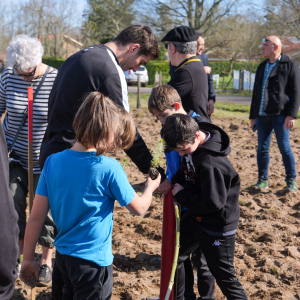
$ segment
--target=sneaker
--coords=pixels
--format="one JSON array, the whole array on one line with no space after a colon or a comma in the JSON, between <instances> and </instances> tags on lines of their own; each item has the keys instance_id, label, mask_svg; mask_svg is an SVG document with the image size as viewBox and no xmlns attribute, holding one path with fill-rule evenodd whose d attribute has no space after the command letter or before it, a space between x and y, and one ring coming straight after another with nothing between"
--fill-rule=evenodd
<instances>
[{"instance_id":1,"label":"sneaker","mask_svg":"<svg viewBox=\"0 0 300 300\"><path fill-rule=\"evenodd\" d=\"M46 287L51 285L52 283L52 274L53 270L46 264L42 265L41 265L39 269L39 278L36 284L36 286L41 287Z\"/></svg>"},{"instance_id":2,"label":"sneaker","mask_svg":"<svg viewBox=\"0 0 300 300\"><path fill-rule=\"evenodd\" d=\"M23 261L23 255L21 255L20 258L17 259L17 265L16 266L18 274L19 274L21 270L21 266Z\"/></svg>"},{"instance_id":3,"label":"sneaker","mask_svg":"<svg viewBox=\"0 0 300 300\"><path fill-rule=\"evenodd\" d=\"M287 182L286 188L285 186L286 192L298 193L297 192L297 184L294 179L289 179Z\"/></svg>"},{"instance_id":4,"label":"sneaker","mask_svg":"<svg viewBox=\"0 0 300 300\"><path fill-rule=\"evenodd\" d=\"M269 181L262 178L259 178L257 183L253 186L256 188L262 190L264 190L269 188L268 182Z\"/></svg>"}]
</instances>

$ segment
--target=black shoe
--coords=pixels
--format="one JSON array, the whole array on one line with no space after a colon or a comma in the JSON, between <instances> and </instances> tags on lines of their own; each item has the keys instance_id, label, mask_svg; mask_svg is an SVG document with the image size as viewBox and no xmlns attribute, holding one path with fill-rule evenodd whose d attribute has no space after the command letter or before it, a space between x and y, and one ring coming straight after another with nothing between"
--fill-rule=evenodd
<instances>
[{"instance_id":1,"label":"black shoe","mask_svg":"<svg viewBox=\"0 0 300 300\"><path fill-rule=\"evenodd\" d=\"M41 265L39 269L39 278L36 284L36 286L41 287L47 287L51 285L52 283L52 274L53 270L46 264L42 265Z\"/></svg>"}]
</instances>

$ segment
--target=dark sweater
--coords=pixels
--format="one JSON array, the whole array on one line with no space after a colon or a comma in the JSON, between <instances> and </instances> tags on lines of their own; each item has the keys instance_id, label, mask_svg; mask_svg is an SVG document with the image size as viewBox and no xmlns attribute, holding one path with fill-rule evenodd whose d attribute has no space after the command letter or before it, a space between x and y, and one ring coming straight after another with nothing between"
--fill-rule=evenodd
<instances>
[{"instance_id":1,"label":"dark sweater","mask_svg":"<svg viewBox=\"0 0 300 300\"><path fill-rule=\"evenodd\" d=\"M172 184L178 183L185 187L175 195L175 199L181 204L186 207L196 220L206 229L215 232L227 232L235 230L237 227L240 215L239 201L240 178L227 157L231 151L230 146L230 140L226 132L217 126L209 123L198 123L200 129L210 133L210 139L199 146L197 150L190 156L185 156L182 163L182 166L172 178Z\"/></svg>"},{"instance_id":2,"label":"dark sweater","mask_svg":"<svg viewBox=\"0 0 300 300\"><path fill-rule=\"evenodd\" d=\"M76 139L72 124L75 116L79 107L82 103L86 94L93 91L99 91L105 96L110 98L115 104L129 110L127 86L124 74L114 53L107 46L99 44L87 48L76 53L67 59L60 68L52 89L49 99L48 126L41 147L39 162L41 169L49 155L71 148L75 143ZM125 152L137 166L141 172L147 173L150 167L152 157L144 141L136 130L136 136L133 145ZM159 168L163 180L165 179L164 170Z\"/></svg>"},{"instance_id":3,"label":"dark sweater","mask_svg":"<svg viewBox=\"0 0 300 300\"><path fill-rule=\"evenodd\" d=\"M9 188L9 172L6 141L2 125L0 121L0 199L0 241L0 299L10 299L14 291L15 281L18 275L16 269L18 250L18 237L19 231L17 223L18 221L18 216L14 206L12 194Z\"/></svg>"},{"instance_id":4,"label":"dark sweater","mask_svg":"<svg viewBox=\"0 0 300 300\"><path fill-rule=\"evenodd\" d=\"M198 57L194 56L187 59L182 62L174 71L171 79L168 84L175 88L181 98L182 103L184 110L188 112L193 111L202 117L208 119L208 88L207 77L203 66Z\"/></svg>"}]
</instances>

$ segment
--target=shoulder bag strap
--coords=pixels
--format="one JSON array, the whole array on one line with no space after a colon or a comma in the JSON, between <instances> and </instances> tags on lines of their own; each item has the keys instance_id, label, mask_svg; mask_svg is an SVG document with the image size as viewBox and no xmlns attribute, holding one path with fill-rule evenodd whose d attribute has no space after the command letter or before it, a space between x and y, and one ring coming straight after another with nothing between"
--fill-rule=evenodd
<instances>
[{"instance_id":1,"label":"shoulder bag strap","mask_svg":"<svg viewBox=\"0 0 300 300\"><path fill-rule=\"evenodd\" d=\"M16 134L14 139L12 143L8 149L8 156L11 154L12 150L20 132L27 119L28 115L28 107L26 107L23 113L23 118ZM45 73L44 74L37 87L34 93L33 100L34 101L45 79L50 69L50 66L48 66Z\"/></svg>"}]
</instances>

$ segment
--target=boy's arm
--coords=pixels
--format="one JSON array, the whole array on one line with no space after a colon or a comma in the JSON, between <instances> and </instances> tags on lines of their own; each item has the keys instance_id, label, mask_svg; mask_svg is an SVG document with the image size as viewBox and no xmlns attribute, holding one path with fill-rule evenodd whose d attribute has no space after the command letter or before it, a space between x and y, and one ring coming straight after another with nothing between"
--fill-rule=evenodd
<instances>
[{"instance_id":1,"label":"boy's arm","mask_svg":"<svg viewBox=\"0 0 300 300\"><path fill-rule=\"evenodd\" d=\"M176 173L172 176L171 183L171 184L175 184L177 183L181 185L182 186L186 185L185 184L185 177L183 168L182 167L178 169Z\"/></svg>"},{"instance_id":2,"label":"boy's arm","mask_svg":"<svg viewBox=\"0 0 300 300\"><path fill-rule=\"evenodd\" d=\"M24 245L23 261L20 274L20 279L26 284L32 287L36 286L35 285L35 280L38 279L39 271L39 267L34 258L35 254L35 250L36 244L40 235L42 227L46 219L47 214L49 207L48 197L42 196L36 193L35 197L33 207L26 227Z\"/></svg>"},{"instance_id":3,"label":"boy's arm","mask_svg":"<svg viewBox=\"0 0 300 300\"><path fill-rule=\"evenodd\" d=\"M226 181L223 173L217 168L209 168L202 171L199 178L200 182L195 184L200 184L201 193L196 193L187 189L186 187L175 194L174 198L178 202L184 206L189 210L195 213L203 214L207 214L215 212L221 209L225 205L227 198L228 192L230 185L230 180Z\"/></svg>"}]
</instances>

